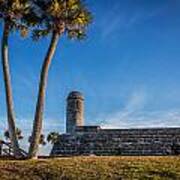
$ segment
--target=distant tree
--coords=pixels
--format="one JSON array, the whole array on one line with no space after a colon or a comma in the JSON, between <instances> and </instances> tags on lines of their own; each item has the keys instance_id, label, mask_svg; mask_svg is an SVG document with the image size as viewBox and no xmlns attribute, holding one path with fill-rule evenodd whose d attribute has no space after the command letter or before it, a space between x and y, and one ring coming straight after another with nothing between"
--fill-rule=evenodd
<instances>
[{"instance_id":1,"label":"distant tree","mask_svg":"<svg viewBox=\"0 0 180 180\"><path fill-rule=\"evenodd\" d=\"M16 136L18 140L22 140L24 138L22 134L22 131L18 128L16 128ZM7 130L4 132L4 136L6 140L10 140L10 134L8 130Z\"/></svg>"},{"instance_id":2,"label":"distant tree","mask_svg":"<svg viewBox=\"0 0 180 180\"><path fill-rule=\"evenodd\" d=\"M39 142L39 145L41 145L45 146L46 144L45 135L41 134Z\"/></svg>"},{"instance_id":3,"label":"distant tree","mask_svg":"<svg viewBox=\"0 0 180 180\"><path fill-rule=\"evenodd\" d=\"M1 143L4 144L5 143L9 144L10 138L10 134L8 130L5 130L4 134L5 140L4 142L2 139ZM24 138L22 134L22 131L18 128L16 128L16 136L18 140L22 140ZM11 146L8 146L9 149L8 150L10 155L11 151Z\"/></svg>"},{"instance_id":4,"label":"distant tree","mask_svg":"<svg viewBox=\"0 0 180 180\"><path fill-rule=\"evenodd\" d=\"M11 79L9 63L9 51L8 53L9 47L8 42L10 33L16 30L20 31L22 36L25 36L27 33L27 26L23 23L22 18L23 16L27 15L29 9L29 5L28 0L0 0L0 21L2 22L3 26L3 30L1 44L2 65L5 88L6 99L7 113L7 117L9 129L8 131L9 133L9 137L11 141L14 154L15 157L20 157L21 155L19 146L18 141L16 136L15 115L13 107L13 100L11 83Z\"/></svg>"},{"instance_id":5,"label":"distant tree","mask_svg":"<svg viewBox=\"0 0 180 180\"><path fill-rule=\"evenodd\" d=\"M49 35L51 35L51 41L43 63L40 76L39 89L37 101L35 114L32 133L32 140L30 144L29 153L29 158L37 158L38 147L41 131L42 131L43 115L45 99L47 81L49 69L56 49L59 40L64 34L68 36L68 38L73 39L83 39L85 36L87 27L91 21L91 14L85 6L82 0L34 0L34 6L37 14L43 18L37 29L34 30L33 35L33 39L37 40L42 37Z\"/></svg>"},{"instance_id":6,"label":"distant tree","mask_svg":"<svg viewBox=\"0 0 180 180\"><path fill-rule=\"evenodd\" d=\"M39 145L45 146L46 144L45 135L41 134L39 140ZM28 140L28 141L30 144L32 140L31 135Z\"/></svg>"},{"instance_id":7,"label":"distant tree","mask_svg":"<svg viewBox=\"0 0 180 180\"><path fill-rule=\"evenodd\" d=\"M60 134L57 132L50 132L47 137L47 141L52 144L54 144L58 141Z\"/></svg>"}]
</instances>

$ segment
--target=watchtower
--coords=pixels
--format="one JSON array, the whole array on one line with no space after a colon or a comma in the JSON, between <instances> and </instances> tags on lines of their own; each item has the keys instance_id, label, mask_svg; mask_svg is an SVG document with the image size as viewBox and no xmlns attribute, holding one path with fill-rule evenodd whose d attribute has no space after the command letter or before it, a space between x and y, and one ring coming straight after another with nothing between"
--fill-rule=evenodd
<instances>
[{"instance_id":1,"label":"watchtower","mask_svg":"<svg viewBox=\"0 0 180 180\"><path fill-rule=\"evenodd\" d=\"M84 124L84 98L82 94L80 92L76 91L72 91L68 96L67 99L66 122L66 133L70 133L70 134L74 133L76 126L83 126Z\"/></svg>"}]
</instances>

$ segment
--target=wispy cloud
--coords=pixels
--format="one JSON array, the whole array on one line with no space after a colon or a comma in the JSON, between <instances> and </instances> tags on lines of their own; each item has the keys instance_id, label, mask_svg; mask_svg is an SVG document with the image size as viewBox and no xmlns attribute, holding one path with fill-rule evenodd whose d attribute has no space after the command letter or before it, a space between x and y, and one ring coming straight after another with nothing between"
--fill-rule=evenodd
<instances>
[{"instance_id":1,"label":"wispy cloud","mask_svg":"<svg viewBox=\"0 0 180 180\"><path fill-rule=\"evenodd\" d=\"M108 39L112 37L114 37L128 30L136 25L143 23L150 20L160 14L163 13L167 6L165 5L151 9L142 9L141 7L137 7L131 11L131 13L128 11L126 11L120 7L119 3L116 3L107 14L103 16L103 18L99 24L99 27L101 32L101 36L103 40Z\"/></svg>"},{"instance_id":2,"label":"wispy cloud","mask_svg":"<svg viewBox=\"0 0 180 180\"><path fill-rule=\"evenodd\" d=\"M136 92L132 94L127 102L127 103L123 109L108 115L105 116L107 117L102 117L100 118L105 120L100 125L104 128L138 128L159 127L180 127L180 110L175 109L163 110L153 110L149 111L145 108L148 102L147 98L147 94L142 91L143 92Z\"/></svg>"},{"instance_id":3,"label":"wispy cloud","mask_svg":"<svg viewBox=\"0 0 180 180\"><path fill-rule=\"evenodd\" d=\"M146 128L155 127L153 128L160 127L180 127L180 112L176 110L170 110L168 111L163 111L147 112L143 112L141 111L130 114L122 119L122 114L125 112L117 112L108 116L110 118L107 118L105 122L100 125L104 128Z\"/></svg>"}]
</instances>

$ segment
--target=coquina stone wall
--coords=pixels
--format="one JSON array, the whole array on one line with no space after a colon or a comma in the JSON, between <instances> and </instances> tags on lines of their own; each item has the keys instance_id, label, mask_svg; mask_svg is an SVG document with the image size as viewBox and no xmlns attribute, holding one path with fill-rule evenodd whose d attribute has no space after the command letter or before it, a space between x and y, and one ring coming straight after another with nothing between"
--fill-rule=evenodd
<instances>
[{"instance_id":1,"label":"coquina stone wall","mask_svg":"<svg viewBox=\"0 0 180 180\"><path fill-rule=\"evenodd\" d=\"M102 129L98 126L82 126L76 128L74 134L64 134L60 136L58 141L55 143L53 148L50 154L56 156L87 155L101 155L99 156L108 155L176 155L180 154L180 128L166 128L144 129Z\"/></svg>"}]
</instances>

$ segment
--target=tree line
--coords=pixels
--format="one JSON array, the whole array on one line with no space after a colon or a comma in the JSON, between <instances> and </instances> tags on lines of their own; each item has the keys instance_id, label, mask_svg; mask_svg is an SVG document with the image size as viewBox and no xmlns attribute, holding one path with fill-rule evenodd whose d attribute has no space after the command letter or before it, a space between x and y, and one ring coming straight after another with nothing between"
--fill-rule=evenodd
<instances>
[{"instance_id":1,"label":"tree line","mask_svg":"<svg viewBox=\"0 0 180 180\"><path fill-rule=\"evenodd\" d=\"M22 37L26 38L30 34L33 40L37 41L46 36L51 36L51 38L48 49L43 60L39 80L39 86L37 99L32 130L32 134L30 136L30 143L27 157L28 159L37 158L38 149L42 131L43 117L44 108L46 92L47 81L49 69L60 38L65 35L67 38L81 40L86 36L87 32L87 28L92 20L92 16L86 5L83 0L0 0L0 19L3 26L3 30L1 44L1 61L2 65L4 82L6 99L7 117L9 137L12 145L13 153L15 158L22 158L22 153L21 153L17 135L16 132L16 122L14 108L10 69L9 62L9 36L11 32L17 31Z\"/></svg>"}]
</instances>

